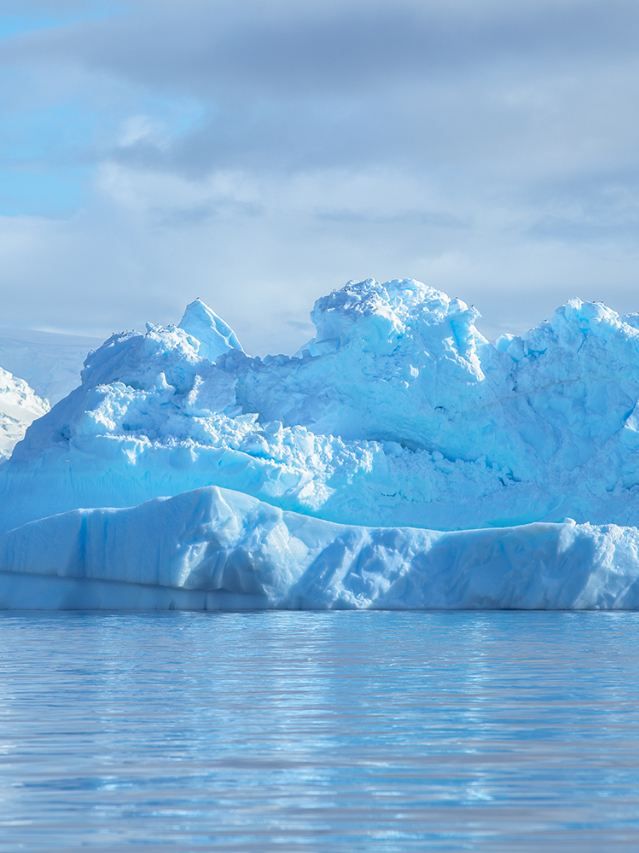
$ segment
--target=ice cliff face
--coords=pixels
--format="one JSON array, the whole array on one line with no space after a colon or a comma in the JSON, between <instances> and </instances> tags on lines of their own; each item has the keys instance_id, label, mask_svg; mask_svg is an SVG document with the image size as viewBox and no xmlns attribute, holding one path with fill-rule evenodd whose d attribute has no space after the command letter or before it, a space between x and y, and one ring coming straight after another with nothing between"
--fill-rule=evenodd
<instances>
[{"instance_id":1,"label":"ice cliff face","mask_svg":"<svg viewBox=\"0 0 639 853\"><path fill-rule=\"evenodd\" d=\"M36 419L45 414L49 409L48 403L37 395L24 380L15 377L7 371L0 368L0 461L6 459L11 453L16 443L22 439L28 426Z\"/></svg>"},{"instance_id":2,"label":"ice cliff face","mask_svg":"<svg viewBox=\"0 0 639 853\"><path fill-rule=\"evenodd\" d=\"M634 528L539 523L525 526L446 533L410 528L399 529L344 526L284 511L249 496L212 487L123 509L78 510L53 516L0 535L0 552L5 570L0 571L0 601L4 607L58 608L157 609L381 608L385 609L522 608L534 609L639 608L639 532Z\"/></svg>"},{"instance_id":3,"label":"ice cliff face","mask_svg":"<svg viewBox=\"0 0 639 853\"><path fill-rule=\"evenodd\" d=\"M395 557L381 556L378 564L402 562L407 542L422 541L404 527L453 531L575 519L584 524L639 525L639 323L634 315L622 317L600 304L572 301L527 335L488 342L476 328L477 312L459 300L412 280L357 282L318 300L312 312L316 335L296 356L249 357L229 327L199 300L189 305L179 326L148 326L144 333L116 334L86 360L81 386L34 424L0 472L0 531L82 508L125 507L214 486L250 495L259 503L300 515L309 525L336 522L372 529L396 529ZM552 535L539 553L542 561L554 560L558 552ZM622 535L626 556L635 546L631 533ZM269 548L294 547L285 535ZM596 542L611 540L593 527ZM255 568L248 547L245 565ZM291 602L280 589L276 600Z\"/></svg>"}]
</instances>

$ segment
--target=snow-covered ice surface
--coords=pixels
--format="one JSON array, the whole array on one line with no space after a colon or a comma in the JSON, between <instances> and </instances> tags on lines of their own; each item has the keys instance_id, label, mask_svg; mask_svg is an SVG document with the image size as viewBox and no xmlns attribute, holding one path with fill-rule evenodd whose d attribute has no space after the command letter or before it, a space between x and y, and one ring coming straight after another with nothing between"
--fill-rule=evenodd
<instances>
[{"instance_id":1,"label":"snow-covered ice surface","mask_svg":"<svg viewBox=\"0 0 639 853\"><path fill-rule=\"evenodd\" d=\"M199 300L189 305L179 325L114 335L87 358L80 386L33 424L0 473L0 602L7 606L212 607L638 607L639 556L639 316L620 316L602 304L573 300L528 334L487 341L476 328L476 310L413 280L355 282L317 301L312 313L317 335L295 356L249 357L225 322Z\"/></svg>"},{"instance_id":2,"label":"snow-covered ice surface","mask_svg":"<svg viewBox=\"0 0 639 853\"><path fill-rule=\"evenodd\" d=\"M48 403L37 395L34 391L25 381L14 376L0 367L0 462L9 457L16 443L22 439L28 426L36 419L45 414L49 409Z\"/></svg>"}]
</instances>

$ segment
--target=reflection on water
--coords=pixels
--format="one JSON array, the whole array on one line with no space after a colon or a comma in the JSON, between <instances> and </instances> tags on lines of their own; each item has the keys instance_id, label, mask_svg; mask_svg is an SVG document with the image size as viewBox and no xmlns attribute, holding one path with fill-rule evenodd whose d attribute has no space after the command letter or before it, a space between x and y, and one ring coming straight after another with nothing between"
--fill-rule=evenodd
<instances>
[{"instance_id":1,"label":"reflection on water","mask_svg":"<svg viewBox=\"0 0 639 853\"><path fill-rule=\"evenodd\" d=\"M386 613L124 614L3 615L0 619L0 850L104 848L143 844L153 849L278 848L502 850L552 848L583 850L639 849L639 614L499 613Z\"/></svg>"}]
</instances>

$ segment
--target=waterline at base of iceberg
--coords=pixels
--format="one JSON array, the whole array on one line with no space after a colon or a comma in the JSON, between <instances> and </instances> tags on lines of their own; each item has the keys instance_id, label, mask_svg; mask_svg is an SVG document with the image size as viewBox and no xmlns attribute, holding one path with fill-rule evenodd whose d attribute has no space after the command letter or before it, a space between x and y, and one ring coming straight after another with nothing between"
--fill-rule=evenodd
<instances>
[{"instance_id":1,"label":"waterline at base of iceberg","mask_svg":"<svg viewBox=\"0 0 639 853\"><path fill-rule=\"evenodd\" d=\"M10 610L101 611L225 611L232 612L273 609L263 597L238 595L222 592L183 589L109 580L99 580L87 578L45 575L33 573L0 571L0 609Z\"/></svg>"}]
</instances>

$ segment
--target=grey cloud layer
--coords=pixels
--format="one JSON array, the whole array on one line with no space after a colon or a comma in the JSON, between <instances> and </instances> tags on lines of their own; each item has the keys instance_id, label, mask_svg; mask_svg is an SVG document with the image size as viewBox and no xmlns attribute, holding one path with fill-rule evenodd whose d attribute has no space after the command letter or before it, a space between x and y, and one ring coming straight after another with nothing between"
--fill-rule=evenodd
<instances>
[{"instance_id":1,"label":"grey cloud layer","mask_svg":"<svg viewBox=\"0 0 639 853\"><path fill-rule=\"evenodd\" d=\"M415 2L400 0L392 4L375 0L364 2L241 2L184 0L180 3L142 0L125 5L132 14L22 38L13 50L58 57L109 70L144 83L219 95L221 91L279 96L283 93L300 95L370 91L371 86L387 89L400 79L444 73L460 78L471 69L494 67L505 60L524 72L531 63L538 68L550 60L558 68L569 68L579 56L589 64L605 57L617 60L624 54L634 54L639 33L639 7L630 0L539 0L535 2Z\"/></svg>"},{"instance_id":2,"label":"grey cloud layer","mask_svg":"<svg viewBox=\"0 0 639 853\"><path fill-rule=\"evenodd\" d=\"M215 167L302 169L326 165L396 163L406 167L449 171L441 176L449 181L462 170L474 175L478 159L506 174L526 155L534 178L545 169L576 168L584 158L632 159L630 143L621 152L613 137L635 144L639 133L632 106L638 94L639 63L636 57L639 5L628 0L508 2L331 2L169 2L140 0L126 5L130 13L106 20L41 32L8 43L0 55L38 63L74 64L94 73L108 73L152 91L198 98L205 110L201 125L167 152L145 143L114 154L134 165L178 169L197 174ZM597 151L581 150L589 133Z\"/></svg>"},{"instance_id":3,"label":"grey cloud layer","mask_svg":"<svg viewBox=\"0 0 639 853\"><path fill-rule=\"evenodd\" d=\"M590 132L598 150L591 156L620 156L611 136L625 134L639 142L633 106L638 93L639 63L635 50L639 33L639 6L632 0L521 0L517 3L468 0L378 2L263 2L133 0L121 7L127 11L108 19L39 32L4 43L0 58L30 63L72 65L97 74L107 73L153 92L198 98L205 110L201 125L167 153L146 143L119 155L133 164L181 168L195 172L221 166L292 169L350 163L388 163L472 171L477 159L497 160L505 169L520 150L536 159L563 160L566 167L586 156L579 143Z\"/></svg>"},{"instance_id":4,"label":"grey cloud layer","mask_svg":"<svg viewBox=\"0 0 639 853\"><path fill-rule=\"evenodd\" d=\"M191 128L169 128L168 139L149 133L124 142L101 140L93 144L93 160L109 202L120 206L115 214L90 210L68 226L89 239L95 254L124 253L113 268L128 275L122 298L145 267L154 269L157 279L148 285L148 301L171 304L170 279L182 264L201 281L205 264L227 284L213 300L219 310L241 311L226 291L241 285L255 294L255 316L246 321L257 329L263 316L276 326L276 308L268 314L268 299L288 304L285 322L296 323L293 313L322 291L356 275L417 275L479 303L497 325L520 320L525 295L533 318L576 292L631 308L639 231L639 174L637 169L639 77L639 5L633 0L443 0L433 3L414 0L270 0L130 0L110 5L113 15L1 41L0 64L24 67L50 81L62 74L61 92L74 74L90 100L94 84L98 102L118 86L143 113L150 98L197 103L200 116ZM143 252L159 252L159 244L176 266L145 262ZM212 177L229 172L230 190L208 189ZM40 12L56 4L24 0L19 10ZM133 272L128 254L139 251ZM90 161L89 142L82 153Z\"/></svg>"}]
</instances>

